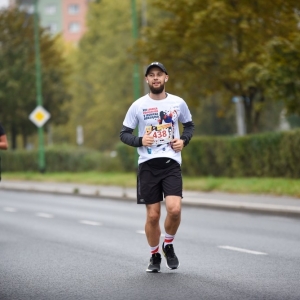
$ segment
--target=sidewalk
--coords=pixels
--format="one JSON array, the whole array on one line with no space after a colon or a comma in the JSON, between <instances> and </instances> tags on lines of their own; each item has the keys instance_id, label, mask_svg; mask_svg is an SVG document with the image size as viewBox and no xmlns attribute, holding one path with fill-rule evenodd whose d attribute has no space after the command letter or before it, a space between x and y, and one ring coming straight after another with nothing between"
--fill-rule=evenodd
<instances>
[{"instance_id":1,"label":"sidewalk","mask_svg":"<svg viewBox=\"0 0 300 300\"><path fill-rule=\"evenodd\" d=\"M229 194L225 193L213 192L205 193L205 192L183 191L183 197L182 204L188 206L197 206L205 208L223 209L274 214L300 217L300 199L286 196L256 195ZM0 182L0 190L26 191L35 192L39 192L55 194L76 195L101 199L105 198L109 198L117 200L121 200L136 201L136 192L135 188L129 188L117 186L103 186L74 183L39 182L33 181L12 181L4 180Z\"/></svg>"}]
</instances>

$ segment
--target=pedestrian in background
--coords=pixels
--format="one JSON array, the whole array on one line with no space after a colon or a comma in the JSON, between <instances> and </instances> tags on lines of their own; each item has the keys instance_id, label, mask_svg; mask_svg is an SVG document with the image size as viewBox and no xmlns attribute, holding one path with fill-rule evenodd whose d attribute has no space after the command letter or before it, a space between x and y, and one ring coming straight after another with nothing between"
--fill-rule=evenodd
<instances>
[{"instance_id":1,"label":"pedestrian in background","mask_svg":"<svg viewBox=\"0 0 300 300\"><path fill-rule=\"evenodd\" d=\"M6 136L5 131L2 125L1 124L0 122L0 149L4 150L8 149L7 137Z\"/></svg>"},{"instance_id":2,"label":"pedestrian in background","mask_svg":"<svg viewBox=\"0 0 300 300\"><path fill-rule=\"evenodd\" d=\"M178 269L179 261L174 250L173 242L181 221L182 178L181 169L181 151L187 146L193 135L194 127L191 114L185 101L181 98L165 92L165 84L169 78L166 68L160 62L153 62L146 68L145 79L149 86L150 93L136 100L130 107L125 117L120 135L121 141L130 146L137 147L139 156L138 163L137 186L137 203L146 205L146 218L145 231L151 254L150 260L146 272L160 272L161 257L159 244L161 233L159 222L161 213L161 202L165 198L167 215L164 222L165 236L162 246L162 251L166 259L168 269ZM183 124L183 131L180 136L179 122ZM133 135L133 131L138 125L138 136Z\"/></svg>"}]
</instances>

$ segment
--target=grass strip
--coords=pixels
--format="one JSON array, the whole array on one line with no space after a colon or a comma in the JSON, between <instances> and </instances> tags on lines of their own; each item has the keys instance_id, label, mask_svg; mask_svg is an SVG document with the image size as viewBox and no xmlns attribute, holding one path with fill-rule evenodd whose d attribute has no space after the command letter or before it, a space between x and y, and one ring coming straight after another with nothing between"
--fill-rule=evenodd
<instances>
[{"instance_id":1,"label":"grass strip","mask_svg":"<svg viewBox=\"0 0 300 300\"><path fill-rule=\"evenodd\" d=\"M272 178L233 178L201 177L193 177L183 176L184 190L211 192L211 191L215 191L231 193L254 194L286 195L300 198L300 179ZM47 173L43 174L36 172L19 173L3 173L2 180L23 180L49 182L67 182L98 185L114 185L126 187L136 187L136 173L102 173L96 172L70 173L66 172L54 173Z\"/></svg>"}]
</instances>

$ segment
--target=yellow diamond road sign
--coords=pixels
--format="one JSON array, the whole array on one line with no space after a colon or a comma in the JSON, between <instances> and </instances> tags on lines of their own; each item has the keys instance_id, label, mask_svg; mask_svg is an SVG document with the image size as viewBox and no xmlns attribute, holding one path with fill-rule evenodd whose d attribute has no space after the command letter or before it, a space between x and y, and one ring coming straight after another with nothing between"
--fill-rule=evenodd
<instances>
[{"instance_id":1,"label":"yellow diamond road sign","mask_svg":"<svg viewBox=\"0 0 300 300\"><path fill-rule=\"evenodd\" d=\"M41 106L37 106L29 116L29 118L37 127L41 127L48 121L50 117L50 113Z\"/></svg>"}]
</instances>

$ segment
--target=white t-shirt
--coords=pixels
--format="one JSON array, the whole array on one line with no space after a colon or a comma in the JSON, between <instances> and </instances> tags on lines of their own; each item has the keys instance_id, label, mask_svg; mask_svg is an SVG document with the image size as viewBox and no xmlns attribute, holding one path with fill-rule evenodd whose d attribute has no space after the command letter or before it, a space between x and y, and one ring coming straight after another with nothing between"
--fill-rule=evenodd
<instances>
[{"instance_id":1,"label":"white t-shirt","mask_svg":"<svg viewBox=\"0 0 300 300\"><path fill-rule=\"evenodd\" d=\"M181 98L168 93L166 98L161 100L153 100L148 94L135 101L130 107L124 119L123 125L132 129L135 129L138 125L138 136L143 137L147 130L154 138L154 144L150 147L143 146L138 148L137 149L139 156L138 164L139 164L151 159L161 157L166 157L174 159L181 165L181 152L175 152L172 148L170 141L174 138L180 138L179 126L178 121L184 123L192 121L192 117L186 102Z\"/></svg>"}]
</instances>

